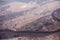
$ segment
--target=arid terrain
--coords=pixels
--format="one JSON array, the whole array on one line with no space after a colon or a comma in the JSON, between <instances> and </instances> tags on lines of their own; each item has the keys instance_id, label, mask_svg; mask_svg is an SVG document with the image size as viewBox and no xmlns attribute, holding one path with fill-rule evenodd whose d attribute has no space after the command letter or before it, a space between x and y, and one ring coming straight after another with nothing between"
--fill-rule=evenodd
<instances>
[{"instance_id":1,"label":"arid terrain","mask_svg":"<svg viewBox=\"0 0 60 40\"><path fill-rule=\"evenodd\" d=\"M9 29L9 30L13 30L13 31L27 31L28 30L28 31L39 31L39 32L45 32L45 31L51 32L51 31L56 31L56 30L60 29L60 21L58 22L54 20L53 19L51 15L55 9L56 10L56 9L60 9L60 1L59 0L50 0L45 2L45 1L41 3L39 0L37 1L37 0L34 0L29 2L17 2L17 1L12 1L11 3L10 1L8 2L8 1L1 1L1 4L0 4L1 6L0 6L0 30L2 30L2 29ZM47 34L39 34L37 33L35 34L33 33L33 34L27 34L27 36L24 33L22 35L24 35L24 36L18 36L16 37L14 36L12 38L2 39L1 40L60 40L60 32L56 32L51 34L50 33L47 33ZM44 23L49 22L46 25L43 25ZM49 23L52 23L53 25L49 25ZM13 35L13 33L10 33L11 34ZM9 35L9 33L6 34ZM41 25L43 25L43 27ZM44 22L42 23L42 22ZM38 25L36 26L36 25ZM46 26L46 25L48 25ZM37 36L37 35L39 35ZM60 11L60 10L59 11ZM59 12L60 13L60 12ZM60 14L59 15L60 15ZM59 17L60 17L60 16ZM60 20L60 19L59 20ZM0 32L1 33L1 32ZM1 34L0 34L1 35ZM2 35L3 36L3 35ZM8 37L9 37L9 36Z\"/></svg>"}]
</instances>

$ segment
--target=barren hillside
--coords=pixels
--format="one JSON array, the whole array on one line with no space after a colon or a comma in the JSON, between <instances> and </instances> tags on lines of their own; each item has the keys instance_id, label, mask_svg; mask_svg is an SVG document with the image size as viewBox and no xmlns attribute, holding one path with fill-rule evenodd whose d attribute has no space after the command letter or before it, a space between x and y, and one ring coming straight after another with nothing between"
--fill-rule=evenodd
<instances>
[{"instance_id":1,"label":"barren hillside","mask_svg":"<svg viewBox=\"0 0 60 40\"><path fill-rule=\"evenodd\" d=\"M51 15L53 13L53 11L60 8L60 1L53 1L51 0L51 2L49 2L47 1L47 3L43 5L40 5L40 3L39 4L37 2L33 2L34 0L26 3L23 3L23 2L17 2L15 1L15 2L7 3L7 4L0 6L0 31L1 29L9 29L9 30L13 30L13 31L25 31L25 30L28 30L29 31L30 30L31 31L32 30L32 31L39 31L39 32L41 31L44 32L44 31L54 31L58 29L60 29L60 21L58 22L57 21L51 20L52 18ZM37 38L36 36L28 36L28 37L27 36L17 37L16 38L10 38L10 39L1 39L1 40L60 40L60 32L59 33L50 34L42 37L39 36ZM52 23L53 25L48 25L49 23ZM49 22L47 24L43 25L44 23ZM43 28L40 26L43 25ZM41 28L44 30L41 30ZM37 29L37 30L34 29ZM36 25L38 25L36 26ZM36 1L36 0L35 0ZM60 13L60 12L59 13ZM60 15L60 14L59 14ZM59 16L60 17L60 16ZM60 19L59 19L60 20ZM43 22L43 23L42 23ZM35 23L36 23L36 24ZM47 25L47 26L46 26Z\"/></svg>"}]
</instances>

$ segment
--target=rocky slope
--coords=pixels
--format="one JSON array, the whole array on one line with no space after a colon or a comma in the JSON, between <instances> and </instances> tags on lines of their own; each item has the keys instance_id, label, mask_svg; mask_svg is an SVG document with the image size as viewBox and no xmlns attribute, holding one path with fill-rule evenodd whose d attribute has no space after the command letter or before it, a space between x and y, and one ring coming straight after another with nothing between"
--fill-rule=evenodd
<instances>
[{"instance_id":1,"label":"rocky slope","mask_svg":"<svg viewBox=\"0 0 60 40\"><path fill-rule=\"evenodd\" d=\"M56 30L60 29L60 1L51 1L49 2L47 1L47 3L46 4L44 4L45 2L44 1L42 5L40 5L40 3L36 3L37 2L21 3L21 2L12 2L12 3L7 3L7 4L0 6L0 31L1 29L9 29L9 30L13 30L13 31L34 31L34 32L46 32L47 31L48 32L56 31ZM45 36L43 35L43 36L40 35L40 36L37 36L35 35L35 36L32 36L32 35L34 35L33 33L31 36L26 36L26 35L25 36L17 37L15 38L14 37L9 39L1 39L1 40L60 40L60 32L57 33L49 34L49 35L47 35L45 34ZM6 34L9 35L9 34ZM36 1L36 0L35 0ZM44 4L44 5L43 4ZM17 7L18 7L18 8ZM0 32L1 33L1 32ZM13 34L12 35L13 35ZM30 34L29 34L30 35ZM2 35L3 36L3 35ZM9 37L9 36L8 37ZM1 38L1 37L0 38Z\"/></svg>"}]
</instances>

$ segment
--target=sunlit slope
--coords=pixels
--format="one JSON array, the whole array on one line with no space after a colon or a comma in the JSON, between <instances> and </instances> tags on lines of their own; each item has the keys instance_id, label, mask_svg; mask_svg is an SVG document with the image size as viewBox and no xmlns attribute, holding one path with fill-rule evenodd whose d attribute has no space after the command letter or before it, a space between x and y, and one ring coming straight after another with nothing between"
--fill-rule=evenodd
<instances>
[{"instance_id":1,"label":"sunlit slope","mask_svg":"<svg viewBox=\"0 0 60 40\"><path fill-rule=\"evenodd\" d=\"M52 3L50 3L40 6L35 3L26 4L25 2L24 4L17 3L15 4L15 2L14 3L7 4L1 7L8 6L10 7L5 10L5 11L2 11L2 14L6 15L3 18L5 18L3 21L4 21L2 26L4 30L5 28L11 29L11 30L15 30L16 31L18 28L21 28L23 26L38 19L38 18L43 17L52 13L53 10L57 9L57 8L60 8L60 5L59 5L60 4L60 1L52 2ZM17 16L13 17L13 15L12 16L13 18L12 19L9 19L10 17L8 17L8 15L7 15L8 13L5 13L5 14L3 12L10 11L11 13L8 14L15 14L14 12L19 12L19 13L22 11L24 14L23 16L18 16L18 14L16 13L17 14ZM34 10L31 11L32 10L25 12L26 10L29 10L31 8L35 7L36 6L36 8ZM22 7L18 5L24 5ZM8 18L6 19L6 17L8 17ZM8 21L7 19L9 19ZM28 6L27 5L28 5ZM36 5L37 5L37 6ZM17 7L18 7L18 8ZM0 13L1 14L1 13ZM6 16L7 15L7 16ZM7 20L7 21L6 21Z\"/></svg>"}]
</instances>

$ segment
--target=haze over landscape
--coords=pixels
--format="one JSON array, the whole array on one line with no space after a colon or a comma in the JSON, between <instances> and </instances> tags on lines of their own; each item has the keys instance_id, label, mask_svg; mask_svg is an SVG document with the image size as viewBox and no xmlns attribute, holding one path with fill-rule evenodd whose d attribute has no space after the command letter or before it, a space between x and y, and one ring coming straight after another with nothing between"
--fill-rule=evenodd
<instances>
[{"instance_id":1,"label":"haze over landscape","mask_svg":"<svg viewBox=\"0 0 60 40\"><path fill-rule=\"evenodd\" d=\"M45 18L45 16L48 16L48 17L46 17L47 20L51 20L47 18L50 18L50 15L51 15L53 11L57 9L60 8L60 1L55 1L55 0L38 0L38 1L37 0L0 0L0 29L9 29L9 30L18 31L21 29L22 30L22 29L28 28L29 29L29 27L33 29L36 30L34 29L35 27L33 26L33 23L38 23L40 25L40 21L42 17L44 20L43 21L45 20L44 18ZM45 38L46 40L58 40L58 39L54 39L55 36L54 35L57 35L57 34L52 35L54 34L50 35L50 36L48 36L41 38L41 40L44 40ZM27 37L22 37L23 39L21 39L21 40L23 40L27 38L27 40L30 39L29 37L28 38ZM57 26L57 27L55 27L54 31L56 29L60 29L60 27L59 27L60 25ZM45 32L47 28L46 26L43 28ZM14 38L13 39L4 39L4 40L14 40ZM49 28L54 28L52 26L51 27L48 26ZM39 40L40 39L39 37L36 40ZM53 22L54 25L53 26L56 26L57 24L55 25ZM15 39L15 40L18 40L18 38ZM49 39L52 36L52 38L51 39ZM33 38L31 39L32 40L32 39L34 40ZM38 21L36 21L37 19ZM32 24L32 27L31 24ZM57 36L59 38L58 36ZM39 19L39 20L38 19ZM27 26L26 26L27 25ZM48 30L49 31L49 30ZM51 31L52 31L52 30ZM35 37L34 37L35 38ZM46 39L47 38L47 39ZM19 40L20 40L20 39Z\"/></svg>"}]
</instances>

